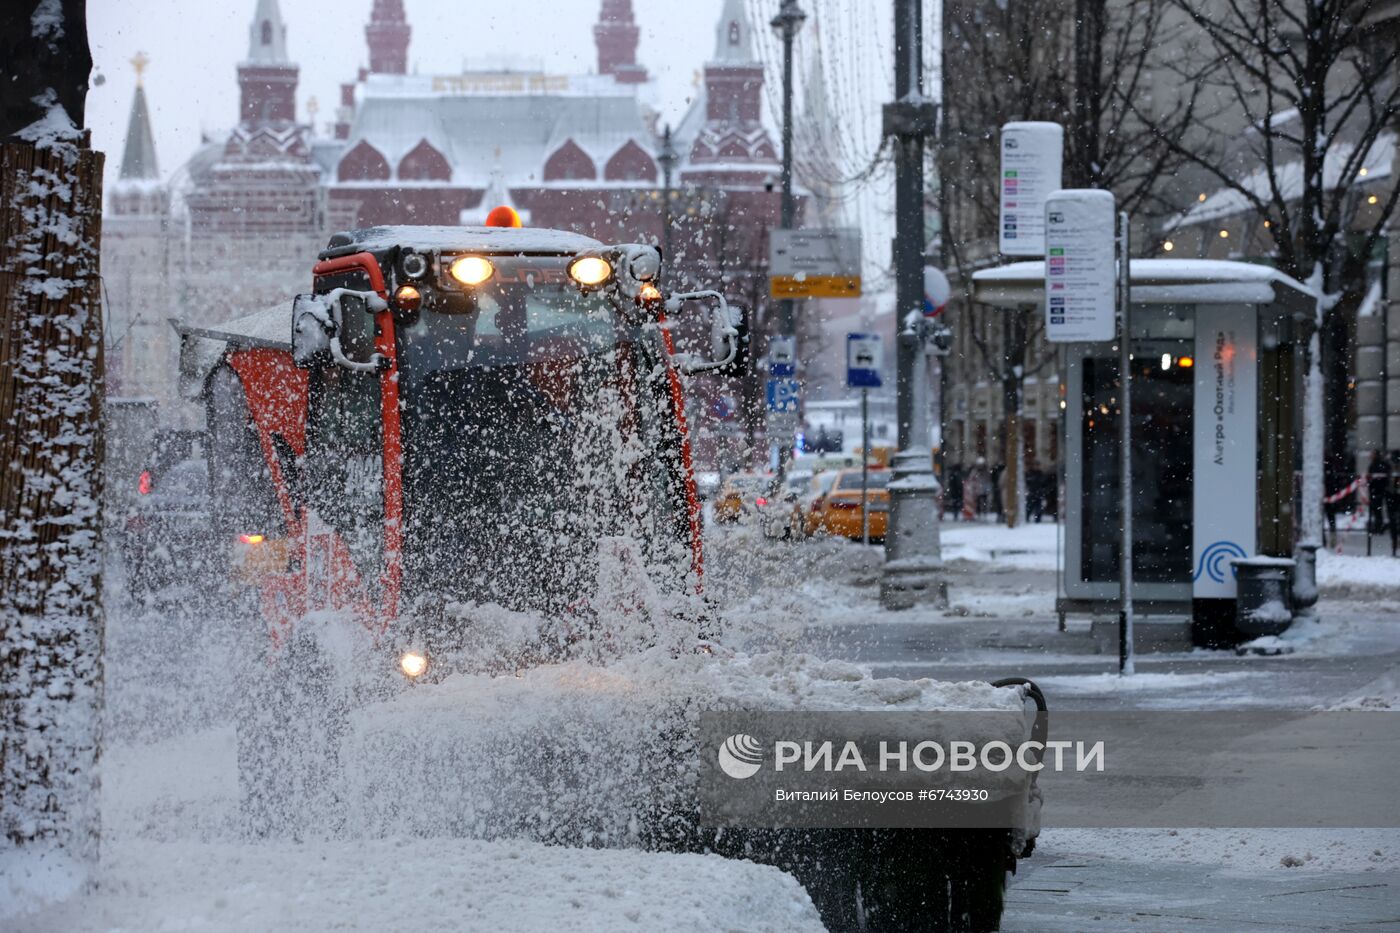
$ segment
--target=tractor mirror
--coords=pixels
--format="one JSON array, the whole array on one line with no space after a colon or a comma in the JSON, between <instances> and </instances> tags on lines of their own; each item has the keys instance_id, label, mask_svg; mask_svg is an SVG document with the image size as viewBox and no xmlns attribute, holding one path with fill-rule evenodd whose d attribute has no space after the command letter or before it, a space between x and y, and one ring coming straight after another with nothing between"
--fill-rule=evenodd
<instances>
[{"instance_id":1,"label":"tractor mirror","mask_svg":"<svg viewBox=\"0 0 1400 933\"><path fill-rule=\"evenodd\" d=\"M747 343L747 328L741 309L729 305L723 295L712 290L673 294L666 300L665 307L669 315L675 315L686 301L711 300L710 358L706 359L698 354L678 353L673 358L680 371L687 374L714 373L728 376L741 371Z\"/></svg>"},{"instance_id":2,"label":"tractor mirror","mask_svg":"<svg viewBox=\"0 0 1400 933\"><path fill-rule=\"evenodd\" d=\"M341 345L344 317L348 314L377 313L388 309L388 303L376 293L337 288L323 295L297 295L293 303L292 339L293 359L300 368L312 368L333 364L350 371L364 373L381 373L388 368L389 360L378 353L372 353L368 361L360 362L346 358Z\"/></svg>"}]
</instances>

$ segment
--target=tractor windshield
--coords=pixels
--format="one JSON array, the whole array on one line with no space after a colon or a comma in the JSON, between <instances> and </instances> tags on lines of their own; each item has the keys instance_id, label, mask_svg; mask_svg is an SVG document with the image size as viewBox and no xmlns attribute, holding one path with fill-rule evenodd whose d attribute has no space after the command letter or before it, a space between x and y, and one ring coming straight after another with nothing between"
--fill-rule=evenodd
<instances>
[{"instance_id":1,"label":"tractor windshield","mask_svg":"<svg viewBox=\"0 0 1400 933\"><path fill-rule=\"evenodd\" d=\"M475 291L471 308L462 314L425 310L398 330L404 452L404 562L406 595L438 594L450 599L556 612L593 598L614 554L627 565L685 566L684 497L676 497L679 458L669 397L659 386L659 336L623 321L606 298L586 295L559 274L500 274Z\"/></svg>"}]
</instances>

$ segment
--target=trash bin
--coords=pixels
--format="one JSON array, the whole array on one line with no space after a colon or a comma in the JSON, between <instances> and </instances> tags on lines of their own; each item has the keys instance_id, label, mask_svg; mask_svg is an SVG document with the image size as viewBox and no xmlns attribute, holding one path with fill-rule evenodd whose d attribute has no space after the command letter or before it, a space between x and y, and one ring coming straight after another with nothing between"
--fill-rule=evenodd
<instances>
[{"instance_id":1,"label":"trash bin","mask_svg":"<svg viewBox=\"0 0 1400 933\"><path fill-rule=\"evenodd\" d=\"M1236 576L1237 592L1236 626L1240 633L1252 637L1280 634L1288 628L1293 620L1292 603L1292 578L1296 563L1293 559L1258 556L1231 561Z\"/></svg>"}]
</instances>

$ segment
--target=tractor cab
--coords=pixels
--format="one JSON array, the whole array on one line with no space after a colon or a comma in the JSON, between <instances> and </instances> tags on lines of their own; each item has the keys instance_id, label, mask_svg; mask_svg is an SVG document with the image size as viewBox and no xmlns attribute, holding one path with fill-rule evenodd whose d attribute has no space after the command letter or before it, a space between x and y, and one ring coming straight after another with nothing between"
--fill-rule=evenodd
<instances>
[{"instance_id":1,"label":"tractor cab","mask_svg":"<svg viewBox=\"0 0 1400 933\"><path fill-rule=\"evenodd\" d=\"M283 512L290 546L284 572L265 574L265 614L276 616L273 635L309 611L346 611L380 632L441 618L443 605L489 605L578 622L606 605L685 599L699 592L701 581L700 509L692 472L680 376L732 365L740 343L735 321L718 293L661 294L659 251L646 245L609 246L587 237L550 230L404 226L358 230L334 235L313 269L313 291L296 299L291 312L290 368L288 359L228 359L256 426ZM689 300L708 301L714 318L709 357L676 354L667 318ZM290 430L275 430L276 410L302 405L305 417ZM275 367L287 392L256 390Z\"/></svg>"}]
</instances>

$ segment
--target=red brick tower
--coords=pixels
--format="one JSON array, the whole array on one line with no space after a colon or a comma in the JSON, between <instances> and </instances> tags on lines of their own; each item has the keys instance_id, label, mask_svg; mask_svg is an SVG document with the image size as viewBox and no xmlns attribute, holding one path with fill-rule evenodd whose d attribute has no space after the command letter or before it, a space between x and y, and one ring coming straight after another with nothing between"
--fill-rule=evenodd
<instances>
[{"instance_id":1,"label":"red brick tower","mask_svg":"<svg viewBox=\"0 0 1400 933\"><path fill-rule=\"evenodd\" d=\"M647 81L647 71L635 61L640 31L634 20L631 0L603 0L598 23L593 27L598 56L598 70L600 74L613 76L620 84L638 84Z\"/></svg>"},{"instance_id":2,"label":"red brick tower","mask_svg":"<svg viewBox=\"0 0 1400 933\"><path fill-rule=\"evenodd\" d=\"M716 31L715 55L704 67L704 120L689 152L689 163L682 171L682 179L693 183L755 185L776 177L778 153L762 122L762 97L764 69L753 53L752 30L742 0L726 0Z\"/></svg>"},{"instance_id":3,"label":"red brick tower","mask_svg":"<svg viewBox=\"0 0 1400 933\"><path fill-rule=\"evenodd\" d=\"M407 54L412 28L407 24L402 0L374 0L370 21L366 28L366 35L369 52L369 72L376 74L407 74Z\"/></svg>"}]
</instances>

